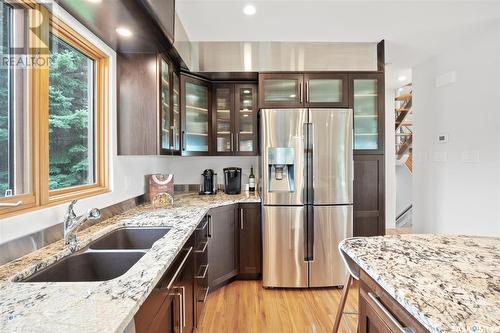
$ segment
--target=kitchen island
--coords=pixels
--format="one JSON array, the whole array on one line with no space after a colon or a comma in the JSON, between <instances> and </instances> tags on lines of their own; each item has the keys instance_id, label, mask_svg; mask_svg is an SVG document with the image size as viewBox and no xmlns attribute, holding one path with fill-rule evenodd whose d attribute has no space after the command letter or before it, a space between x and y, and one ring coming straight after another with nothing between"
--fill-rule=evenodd
<instances>
[{"instance_id":1,"label":"kitchen island","mask_svg":"<svg viewBox=\"0 0 500 333\"><path fill-rule=\"evenodd\" d=\"M418 235L401 235L395 236L347 239L340 244L340 248L351 262L351 268L359 270L361 276L360 289L360 332L377 331L377 320L385 314L391 319L381 325L387 324L389 331L401 332L405 329L410 332L500 332L500 238L460 236ZM363 304L364 295L368 295L369 311L374 307L378 307L376 318L370 323Z\"/></svg>"},{"instance_id":2,"label":"kitchen island","mask_svg":"<svg viewBox=\"0 0 500 333\"><path fill-rule=\"evenodd\" d=\"M210 209L234 204L261 202L258 194L243 193L239 195L220 194L208 196L189 194L177 196L173 207L164 209L156 209L148 205L140 206L101 222L78 233L78 244L73 248L65 247L61 240L0 267L0 332L122 332L130 323L141 306L173 263L176 257L197 226ZM128 227L169 227L170 231L156 242L125 274L111 280L95 282L18 282L84 248L94 241L123 226Z\"/></svg>"}]
</instances>

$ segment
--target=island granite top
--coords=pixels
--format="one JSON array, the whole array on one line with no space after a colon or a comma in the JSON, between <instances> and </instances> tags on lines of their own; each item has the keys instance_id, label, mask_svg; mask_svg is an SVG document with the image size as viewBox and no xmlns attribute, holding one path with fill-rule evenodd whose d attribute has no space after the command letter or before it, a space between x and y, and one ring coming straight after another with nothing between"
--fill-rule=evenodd
<instances>
[{"instance_id":1,"label":"island granite top","mask_svg":"<svg viewBox=\"0 0 500 333\"><path fill-rule=\"evenodd\" d=\"M431 332L489 332L487 333L500 332L500 238L484 237L431 235L400 235L393 236L345 239L339 247L426 328Z\"/></svg>"},{"instance_id":2,"label":"island granite top","mask_svg":"<svg viewBox=\"0 0 500 333\"><path fill-rule=\"evenodd\" d=\"M210 208L245 202L260 202L259 195L247 193L239 195L229 195L221 194L206 196L190 194L177 196L173 207L165 209L154 209L148 205L140 206L108 219L78 233L78 245L72 249L65 248L61 240L0 267L0 332L123 332L141 305L169 267L196 227ZM62 282L41 283L13 282L25 278L74 252L84 248L92 241L122 226L167 226L172 229L162 238L125 274L115 279L99 282Z\"/></svg>"}]
</instances>

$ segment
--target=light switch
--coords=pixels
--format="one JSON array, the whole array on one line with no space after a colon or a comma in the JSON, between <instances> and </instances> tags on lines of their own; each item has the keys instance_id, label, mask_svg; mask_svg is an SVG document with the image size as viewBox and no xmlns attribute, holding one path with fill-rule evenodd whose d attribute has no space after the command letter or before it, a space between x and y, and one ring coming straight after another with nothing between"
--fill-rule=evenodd
<instances>
[{"instance_id":1,"label":"light switch","mask_svg":"<svg viewBox=\"0 0 500 333\"><path fill-rule=\"evenodd\" d=\"M444 143L448 142L448 135L446 134L441 134L437 136L437 139L438 143Z\"/></svg>"}]
</instances>

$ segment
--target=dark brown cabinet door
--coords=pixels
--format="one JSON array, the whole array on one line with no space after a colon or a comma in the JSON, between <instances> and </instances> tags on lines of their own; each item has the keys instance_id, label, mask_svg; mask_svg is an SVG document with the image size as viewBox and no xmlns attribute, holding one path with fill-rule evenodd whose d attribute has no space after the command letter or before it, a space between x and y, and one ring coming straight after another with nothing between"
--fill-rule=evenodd
<instances>
[{"instance_id":1,"label":"dark brown cabinet door","mask_svg":"<svg viewBox=\"0 0 500 333\"><path fill-rule=\"evenodd\" d=\"M359 74L353 74L349 75L349 88L350 94L349 107L353 109L354 113L354 149L356 153L384 154L384 112L385 108L384 85L384 75L375 73L361 73Z\"/></svg>"},{"instance_id":2,"label":"dark brown cabinet door","mask_svg":"<svg viewBox=\"0 0 500 333\"><path fill-rule=\"evenodd\" d=\"M384 205L384 155L354 155L354 236L376 236L385 234Z\"/></svg>"},{"instance_id":3,"label":"dark brown cabinet door","mask_svg":"<svg viewBox=\"0 0 500 333\"><path fill-rule=\"evenodd\" d=\"M211 139L210 86L209 82L188 76L181 75L181 119L182 133L181 138L182 156L208 155L211 151L210 146Z\"/></svg>"},{"instance_id":4,"label":"dark brown cabinet door","mask_svg":"<svg viewBox=\"0 0 500 333\"><path fill-rule=\"evenodd\" d=\"M208 281L211 292L221 286L238 274L238 264L237 259L238 247L236 223L236 205L227 206L211 209L209 213L209 230L208 261L209 265L208 276Z\"/></svg>"},{"instance_id":5,"label":"dark brown cabinet door","mask_svg":"<svg viewBox=\"0 0 500 333\"><path fill-rule=\"evenodd\" d=\"M240 204L239 209L239 278L255 279L260 277L262 270L262 256L261 221L261 209L260 204Z\"/></svg>"},{"instance_id":6,"label":"dark brown cabinet door","mask_svg":"<svg viewBox=\"0 0 500 333\"><path fill-rule=\"evenodd\" d=\"M191 332L194 328L194 318L195 313L194 294L194 255L192 251L191 253L186 261L183 269L179 275L178 280L175 284L176 291L180 298L181 304L181 320L180 324L182 327L182 332Z\"/></svg>"},{"instance_id":7,"label":"dark brown cabinet door","mask_svg":"<svg viewBox=\"0 0 500 333\"><path fill-rule=\"evenodd\" d=\"M253 156L258 155L258 129L257 116L258 112L257 101L257 85L253 84L238 84L234 86L235 98L235 106L234 110L235 128L235 155L242 156Z\"/></svg>"},{"instance_id":8,"label":"dark brown cabinet door","mask_svg":"<svg viewBox=\"0 0 500 333\"><path fill-rule=\"evenodd\" d=\"M304 103L304 74L282 73L267 73L265 74L259 74L259 108L292 108L303 107Z\"/></svg>"},{"instance_id":9,"label":"dark brown cabinet door","mask_svg":"<svg viewBox=\"0 0 500 333\"><path fill-rule=\"evenodd\" d=\"M305 87L304 96L305 106L308 107L348 107L349 102L349 98L348 89L349 91L348 75L342 74L319 73L311 74L306 73L304 77Z\"/></svg>"}]
</instances>

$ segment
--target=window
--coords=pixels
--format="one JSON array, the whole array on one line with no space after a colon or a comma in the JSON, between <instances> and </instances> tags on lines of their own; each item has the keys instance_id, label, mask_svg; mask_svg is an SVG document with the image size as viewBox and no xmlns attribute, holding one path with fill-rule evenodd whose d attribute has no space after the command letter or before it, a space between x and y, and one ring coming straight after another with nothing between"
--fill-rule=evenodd
<instances>
[{"instance_id":1,"label":"window","mask_svg":"<svg viewBox=\"0 0 500 333\"><path fill-rule=\"evenodd\" d=\"M49 189L53 190L91 184L95 183L94 146L95 140L94 133L95 121L94 108L93 104L94 98L94 60L85 55L56 36L50 34L49 77Z\"/></svg>"},{"instance_id":2,"label":"window","mask_svg":"<svg viewBox=\"0 0 500 333\"><path fill-rule=\"evenodd\" d=\"M84 38L48 12L46 8L29 2L14 6L0 0L0 51L2 58L0 69L0 217L26 209L46 206L107 191L107 131L108 57ZM27 61L34 54L38 58L36 63ZM30 27L31 22L43 22L41 26ZM41 20L37 15L46 18Z\"/></svg>"}]
</instances>

